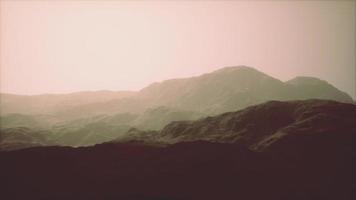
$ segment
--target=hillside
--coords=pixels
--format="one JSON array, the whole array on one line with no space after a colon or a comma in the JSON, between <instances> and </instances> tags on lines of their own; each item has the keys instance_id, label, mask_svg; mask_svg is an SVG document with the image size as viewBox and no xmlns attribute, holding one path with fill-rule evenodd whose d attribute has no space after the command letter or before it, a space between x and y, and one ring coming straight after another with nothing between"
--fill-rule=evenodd
<instances>
[{"instance_id":1,"label":"hillside","mask_svg":"<svg viewBox=\"0 0 356 200\"><path fill-rule=\"evenodd\" d=\"M227 143L235 143L243 145L253 150L262 150L271 146L276 148L286 142L298 147L297 141L292 143L295 137L308 139L312 132L314 138L320 135L328 136L330 140L337 137L341 134L346 137L346 135L353 135L356 130L356 105L324 100L314 100L303 100L282 102L278 101L271 101L254 106L249 107L239 111L226 113L212 117L208 117L193 121L176 121L169 124L160 131L156 132L156 140L163 143L172 143L203 140L212 142ZM143 133L138 134L127 135L126 141L132 136L132 140L140 140L140 137L147 138Z\"/></svg>"}]
</instances>

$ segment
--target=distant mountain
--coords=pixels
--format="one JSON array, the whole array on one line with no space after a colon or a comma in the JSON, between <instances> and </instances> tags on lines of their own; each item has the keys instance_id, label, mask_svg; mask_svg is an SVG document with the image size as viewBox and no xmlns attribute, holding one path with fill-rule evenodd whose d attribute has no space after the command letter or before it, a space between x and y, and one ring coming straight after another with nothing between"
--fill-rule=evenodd
<instances>
[{"instance_id":1,"label":"distant mountain","mask_svg":"<svg viewBox=\"0 0 356 200\"><path fill-rule=\"evenodd\" d=\"M202 112L202 113L217 114L236 110L267 101L272 100L291 100L315 98L334 100L349 103L353 102L352 98L348 95L332 86L325 81L319 81L313 82L308 79L302 78L297 78L285 83L279 80L265 74L253 68L244 66L228 67L206 74L196 77L181 79L175 79L153 84L143 89L139 93L140 97L145 99L155 105L164 105Z\"/></svg>"},{"instance_id":2,"label":"distant mountain","mask_svg":"<svg viewBox=\"0 0 356 200\"><path fill-rule=\"evenodd\" d=\"M313 98L326 99L338 101L343 102L352 103L353 101L351 97L346 93L339 90L327 82L313 77L305 77L299 76L286 82L289 85L293 88L293 92L294 94L292 96L298 99L308 99Z\"/></svg>"},{"instance_id":3,"label":"distant mountain","mask_svg":"<svg viewBox=\"0 0 356 200\"><path fill-rule=\"evenodd\" d=\"M236 110L260 103L270 100L290 100L316 98L332 100L349 103L354 102L350 96L334 87L325 81L314 78L298 77L284 83L253 68L244 66L239 66L235 67L226 67L216 71L195 77L169 80L158 83L154 83L144 88L138 92L130 92L126 91L118 92L105 91L89 92L81 92L69 94L57 95L37 95L29 96L19 95L1 94L1 113L42 114L53 114L62 119L74 119L102 114L131 113L142 113L148 109L163 106L178 109L208 114L217 114Z\"/></svg>"},{"instance_id":4,"label":"distant mountain","mask_svg":"<svg viewBox=\"0 0 356 200\"><path fill-rule=\"evenodd\" d=\"M41 122L35 117L30 115L26 115L14 113L15 114L9 114L2 116L0 116L0 127L3 128L26 127L33 127L37 128L42 126Z\"/></svg>"},{"instance_id":5,"label":"distant mountain","mask_svg":"<svg viewBox=\"0 0 356 200\"><path fill-rule=\"evenodd\" d=\"M134 94L126 98L77 106L56 113L63 118L78 118L90 115L124 113L133 113L140 114L149 109L153 109L159 107L167 107L173 109L199 113L205 116L219 114L226 112L234 111L271 100L300 100L314 98L333 100L349 103L354 102L350 96L334 87L325 81L314 78L316 80L320 80L312 83L309 79L298 77L295 79L285 82L281 81L250 67L241 66L229 67L195 77L169 80L158 83L154 83Z\"/></svg>"},{"instance_id":6,"label":"distant mountain","mask_svg":"<svg viewBox=\"0 0 356 200\"><path fill-rule=\"evenodd\" d=\"M147 132L134 129L128 132L134 136L142 136L142 140L129 140L102 144L91 147L72 148L66 147L40 147L8 152L0 152L1 197L7 199L86 199L90 200L103 199L123 199L146 200L158 199L201 200L232 199L263 200L313 200L317 199L330 200L340 199L345 200L354 200L356 196L355 184L356 140L356 105L322 100L308 100L284 102L273 101L250 107L240 111L228 113L195 121L175 122L167 126L160 132L155 131ZM158 138L164 137L162 141L152 141L158 133ZM143 140L149 140L147 144Z\"/></svg>"},{"instance_id":7,"label":"distant mountain","mask_svg":"<svg viewBox=\"0 0 356 200\"><path fill-rule=\"evenodd\" d=\"M31 129L24 127L17 127L15 128L9 128L1 129L0 132L0 151L5 151L14 150L32 147L39 146L44 146L55 145L57 144L49 140L49 132L44 130L37 130Z\"/></svg>"},{"instance_id":8,"label":"distant mountain","mask_svg":"<svg viewBox=\"0 0 356 200\"><path fill-rule=\"evenodd\" d=\"M11 113L32 114L43 114L54 113L69 109L77 106L95 103L102 102L106 102L111 100L125 98L130 96L134 94L134 92L128 91L121 91L117 92L109 91L90 91L86 92L80 92L65 94L54 94L32 95L20 95L8 94L4 93L0 95L1 102L0 106L2 115Z\"/></svg>"}]
</instances>

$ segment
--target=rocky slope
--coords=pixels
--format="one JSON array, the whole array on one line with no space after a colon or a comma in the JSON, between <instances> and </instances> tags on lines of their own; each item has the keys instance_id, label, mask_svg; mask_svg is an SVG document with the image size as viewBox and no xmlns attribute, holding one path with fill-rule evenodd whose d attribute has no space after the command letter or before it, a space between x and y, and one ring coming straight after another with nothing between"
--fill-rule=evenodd
<instances>
[{"instance_id":1,"label":"rocky slope","mask_svg":"<svg viewBox=\"0 0 356 200\"><path fill-rule=\"evenodd\" d=\"M208 117L193 121L176 121L169 124L155 134L155 139L163 143L174 143L186 141L206 140L211 142L230 143L236 143L241 144L253 150L261 150L270 146L276 146L281 145L286 141L293 140L296 136L308 138L312 132L314 138L320 135L330 135L330 139L343 135L352 135L356 130L356 105L324 100L315 100L303 100L282 102L280 101L271 101L244 109L239 111L226 113L212 117ZM126 135L128 137L132 137L132 140L140 140L140 136L146 138L142 132L140 134Z\"/></svg>"}]
</instances>

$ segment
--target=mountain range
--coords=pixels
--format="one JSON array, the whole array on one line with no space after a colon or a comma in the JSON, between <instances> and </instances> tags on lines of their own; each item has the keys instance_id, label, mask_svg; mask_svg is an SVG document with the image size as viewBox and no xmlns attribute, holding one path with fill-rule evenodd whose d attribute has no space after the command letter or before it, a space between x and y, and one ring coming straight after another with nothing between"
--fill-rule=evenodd
<instances>
[{"instance_id":1,"label":"mountain range","mask_svg":"<svg viewBox=\"0 0 356 200\"><path fill-rule=\"evenodd\" d=\"M12 149L11 144L17 148L26 143L28 138L35 137L29 140L32 146L36 144L36 136L45 137L49 144L54 144L68 146L87 146L109 141L125 136L132 127L144 131L159 131L172 121L195 120L206 117L239 110L254 105L273 100L280 101L312 99L310 98L333 100L346 103L354 103L351 97L325 81L310 77L297 77L289 81L283 82L253 68L244 66L236 67L228 67L196 77L168 80L158 83L154 83L137 92L127 91L120 91L116 92L110 91L84 92L55 95L51 94L27 96L23 95L1 94L1 111L0 122L2 135L6 135L10 132L14 135L23 135L25 129L27 137L1 137L0 146Z\"/></svg>"}]
</instances>

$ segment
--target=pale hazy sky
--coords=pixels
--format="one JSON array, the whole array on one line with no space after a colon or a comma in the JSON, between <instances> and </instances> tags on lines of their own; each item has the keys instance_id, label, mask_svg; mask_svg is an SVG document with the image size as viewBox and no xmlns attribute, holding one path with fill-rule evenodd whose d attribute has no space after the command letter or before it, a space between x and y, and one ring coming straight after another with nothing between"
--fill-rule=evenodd
<instances>
[{"instance_id":1,"label":"pale hazy sky","mask_svg":"<svg viewBox=\"0 0 356 200\"><path fill-rule=\"evenodd\" d=\"M299 75L315 76L328 81L340 89L349 93L355 98L356 34L356 1L188 1L81 1L77 0L35 1L0 1L0 40L1 92L24 94L55 93L63 93L84 90L138 90L152 82L173 78L197 75L226 66L239 65L248 65L284 81Z\"/></svg>"}]
</instances>

